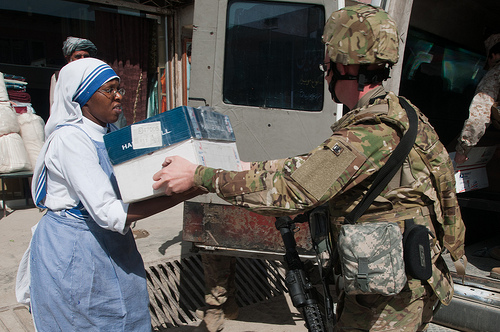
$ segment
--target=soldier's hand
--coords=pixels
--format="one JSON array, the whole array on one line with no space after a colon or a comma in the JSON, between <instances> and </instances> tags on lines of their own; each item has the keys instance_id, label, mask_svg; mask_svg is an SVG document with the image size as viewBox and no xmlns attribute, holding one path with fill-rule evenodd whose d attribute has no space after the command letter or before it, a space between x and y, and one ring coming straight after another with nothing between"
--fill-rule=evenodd
<instances>
[{"instance_id":1,"label":"soldier's hand","mask_svg":"<svg viewBox=\"0 0 500 332\"><path fill-rule=\"evenodd\" d=\"M461 164L462 164L468 160L468 159L465 155L458 152L456 152L454 160L458 165Z\"/></svg>"},{"instance_id":2,"label":"soldier's hand","mask_svg":"<svg viewBox=\"0 0 500 332\"><path fill-rule=\"evenodd\" d=\"M250 162L245 162L241 161L240 164L241 164L242 170L250 170L251 166L252 163Z\"/></svg>"},{"instance_id":3,"label":"soldier's hand","mask_svg":"<svg viewBox=\"0 0 500 332\"><path fill-rule=\"evenodd\" d=\"M156 190L162 187L165 191L165 194L170 196L174 193L182 193L190 189L194 186L194 175L198 165L194 164L183 158L178 156L174 156L172 157L167 157L163 163L161 170L154 174L153 179L156 183L153 183L153 189Z\"/></svg>"}]
</instances>

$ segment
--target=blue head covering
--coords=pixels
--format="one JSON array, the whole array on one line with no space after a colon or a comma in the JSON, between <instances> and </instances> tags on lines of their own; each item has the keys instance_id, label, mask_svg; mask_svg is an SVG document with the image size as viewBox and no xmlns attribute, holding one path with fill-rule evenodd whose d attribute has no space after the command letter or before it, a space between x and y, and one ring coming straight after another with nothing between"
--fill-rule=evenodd
<instances>
[{"instance_id":1,"label":"blue head covering","mask_svg":"<svg viewBox=\"0 0 500 332\"><path fill-rule=\"evenodd\" d=\"M59 125L80 122L83 116L81 109L101 86L112 79L120 79L111 67L102 61L94 58L84 58L69 63L61 69L55 88L54 95L54 103L51 109L51 114L45 127L45 134L47 138L55 129Z\"/></svg>"},{"instance_id":2,"label":"blue head covering","mask_svg":"<svg viewBox=\"0 0 500 332\"><path fill-rule=\"evenodd\" d=\"M108 64L102 63L102 64L93 69L84 79L80 84L73 99L75 101L80 105L80 107L84 106L87 102L98 89L105 83L114 78L119 78L114 71Z\"/></svg>"}]
</instances>

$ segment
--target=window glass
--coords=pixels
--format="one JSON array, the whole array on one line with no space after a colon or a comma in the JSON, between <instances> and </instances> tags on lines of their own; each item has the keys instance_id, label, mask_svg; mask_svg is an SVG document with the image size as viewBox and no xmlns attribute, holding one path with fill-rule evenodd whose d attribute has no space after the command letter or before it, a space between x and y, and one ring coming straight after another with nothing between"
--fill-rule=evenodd
<instances>
[{"instance_id":1,"label":"window glass","mask_svg":"<svg viewBox=\"0 0 500 332\"><path fill-rule=\"evenodd\" d=\"M23 77L27 83L25 100L29 100L34 111L46 121L50 114L50 86L58 71L67 63L62 51L63 43L68 36L90 39L98 49L96 57L110 64L121 78L121 86L130 91L139 92L125 95L122 101L125 116L130 123L144 119L147 115L147 99L153 89L147 89L155 83L157 63L157 22L140 12L122 8L118 9L98 6L94 4L59 0L18 0L0 2L0 72Z\"/></svg>"},{"instance_id":2,"label":"window glass","mask_svg":"<svg viewBox=\"0 0 500 332\"><path fill-rule=\"evenodd\" d=\"M409 30L403 66L403 72L401 80L400 94L410 99L427 117L436 130L441 140L445 145L452 144L453 139L459 135L465 120L468 116L468 109L477 85L485 73L484 67L486 59L484 55L470 51L448 41L423 31L410 28Z\"/></svg>"},{"instance_id":3,"label":"window glass","mask_svg":"<svg viewBox=\"0 0 500 332\"><path fill-rule=\"evenodd\" d=\"M321 41L321 37L325 19L323 7L317 5L252 1L230 1L228 7L225 47L225 54L223 84L223 97L224 103L269 108L277 108L312 111L321 111L323 106L324 79L319 67L324 58L324 47Z\"/></svg>"}]
</instances>

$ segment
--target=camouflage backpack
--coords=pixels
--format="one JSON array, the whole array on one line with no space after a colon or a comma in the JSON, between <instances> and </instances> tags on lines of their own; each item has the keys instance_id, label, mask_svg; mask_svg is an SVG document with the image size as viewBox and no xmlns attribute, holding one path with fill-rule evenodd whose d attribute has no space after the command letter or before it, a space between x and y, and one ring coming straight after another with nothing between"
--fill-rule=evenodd
<instances>
[{"instance_id":1,"label":"camouflage backpack","mask_svg":"<svg viewBox=\"0 0 500 332\"><path fill-rule=\"evenodd\" d=\"M433 201L433 205L439 227L436 228L437 238L441 243L451 254L453 261L457 261L465 255L465 226L463 222L456 194L454 174L452 163L447 151L439 139L426 117L420 112L418 112L420 120L426 125L419 126L417 137L413 148L418 154L430 173L433 187L437 197L432 197L433 193L426 193ZM400 112L404 112L401 108L398 98L393 93L389 93L387 98L389 106L389 113L385 116L381 115L380 120L394 123L399 127L403 127L399 116ZM375 103L383 101L380 100Z\"/></svg>"}]
</instances>

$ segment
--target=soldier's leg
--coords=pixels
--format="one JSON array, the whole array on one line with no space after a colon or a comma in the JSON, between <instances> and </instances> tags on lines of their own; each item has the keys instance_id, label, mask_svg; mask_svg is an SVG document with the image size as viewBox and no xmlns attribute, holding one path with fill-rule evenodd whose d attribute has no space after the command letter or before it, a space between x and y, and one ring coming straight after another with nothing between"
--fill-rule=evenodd
<instances>
[{"instance_id":1,"label":"soldier's leg","mask_svg":"<svg viewBox=\"0 0 500 332\"><path fill-rule=\"evenodd\" d=\"M388 331L392 332L401 331L425 331L433 316L433 310L438 300L431 287L427 284L418 280L410 280L404 288L399 294L392 296L370 295L363 295L347 296L342 291L337 308L337 317L338 321L335 331L357 330L376 331Z\"/></svg>"},{"instance_id":2,"label":"soldier's leg","mask_svg":"<svg viewBox=\"0 0 500 332\"><path fill-rule=\"evenodd\" d=\"M223 330L223 325L225 318L230 319L235 319L238 315L239 309L236 303L235 296L235 275L236 259L233 257L209 254L201 254L205 277L205 301L207 306L199 309L196 313L199 318L204 320L199 326L205 331L215 332Z\"/></svg>"},{"instance_id":3,"label":"soldier's leg","mask_svg":"<svg viewBox=\"0 0 500 332\"><path fill-rule=\"evenodd\" d=\"M206 289L205 300L208 305L221 306L230 301L235 305L235 278L236 258L229 256L216 255L208 254L202 254L202 259L205 277L205 283ZM234 310L236 308L230 308Z\"/></svg>"}]
</instances>

